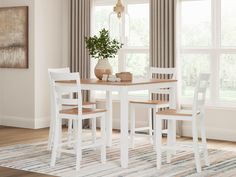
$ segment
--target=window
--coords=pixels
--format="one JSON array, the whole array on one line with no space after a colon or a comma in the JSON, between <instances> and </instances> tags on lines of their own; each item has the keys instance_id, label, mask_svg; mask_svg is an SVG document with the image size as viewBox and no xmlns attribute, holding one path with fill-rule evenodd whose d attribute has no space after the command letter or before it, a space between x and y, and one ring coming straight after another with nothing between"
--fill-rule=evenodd
<instances>
[{"instance_id":1,"label":"window","mask_svg":"<svg viewBox=\"0 0 236 177\"><path fill-rule=\"evenodd\" d=\"M182 86L181 91L182 99L187 103L192 99L197 75L201 72L207 72L211 73L211 83L210 90L207 94L209 104L217 106L226 105L236 105L236 29L236 0L180 0L179 16L180 52L179 56L181 63Z\"/></svg>"},{"instance_id":2,"label":"window","mask_svg":"<svg viewBox=\"0 0 236 177\"><path fill-rule=\"evenodd\" d=\"M149 67L149 0L129 0L123 1L125 8L126 16L118 20L116 14L111 15L113 8L116 3L116 0L94 0L92 31L93 34L97 34L103 28L109 29L110 33L112 37L117 39L124 44L122 49L118 53L117 57L109 60L113 68L113 73L124 71L128 71L132 73L134 78L145 78ZM136 95L145 95L147 92L136 92ZM96 61L92 61L92 66L96 65Z\"/></svg>"},{"instance_id":3,"label":"window","mask_svg":"<svg viewBox=\"0 0 236 177\"><path fill-rule=\"evenodd\" d=\"M146 76L146 73L149 66L149 4L148 0L131 0L123 1L127 15L126 18L118 20L115 14L111 16L110 15L113 11L113 7L117 1L112 0L108 1L100 0L94 0L94 4L93 21L93 33L96 34L103 28L110 29L110 34L115 38L119 38L118 40L122 42L124 45L115 59L110 59L110 63L112 64L114 72L129 71L133 73L135 78L142 78ZM115 29L125 29L125 32L121 31ZM110 26L109 23L109 17L111 17L110 22ZM140 70L137 73L137 67Z\"/></svg>"}]
</instances>

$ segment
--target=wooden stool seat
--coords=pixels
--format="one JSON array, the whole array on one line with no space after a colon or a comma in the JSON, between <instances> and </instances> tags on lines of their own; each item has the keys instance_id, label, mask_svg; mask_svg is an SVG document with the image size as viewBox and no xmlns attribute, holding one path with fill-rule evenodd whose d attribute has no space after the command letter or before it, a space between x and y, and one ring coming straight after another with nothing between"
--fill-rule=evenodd
<instances>
[{"instance_id":1,"label":"wooden stool seat","mask_svg":"<svg viewBox=\"0 0 236 177\"><path fill-rule=\"evenodd\" d=\"M168 110L163 110L156 113L157 115L161 115L176 116L193 116L192 111L193 110L182 110L170 109L166 109ZM201 112L196 113L198 114Z\"/></svg>"},{"instance_id":2,"label":"wooden stool seat","mask_svg":"<svg viewBox=\"0 0 236 177\"><path fill-rule=\"evenodd\" d=\"M157 105L164 104L168 104L168 102L166 101L155 100L151 100L137 101L133 100L131 101L130 102L130 103L139 104L146 104Z\"/></svg>"},{"instance_id":3,"label":"wooden stool seat","mask_svg":"<svg viewBox=\"0 0 236 177\"><path fill-rule=\"evenodd\" d=\"M96 109L88 108L84 108L82 109L82 113L83 115L92 114L106 112L106 110L104 109ZM60 111L60 114L67 114L74 115L78 115L78 108L73 108L69 109L64 109Z\"/></svg>"}]
</instances>

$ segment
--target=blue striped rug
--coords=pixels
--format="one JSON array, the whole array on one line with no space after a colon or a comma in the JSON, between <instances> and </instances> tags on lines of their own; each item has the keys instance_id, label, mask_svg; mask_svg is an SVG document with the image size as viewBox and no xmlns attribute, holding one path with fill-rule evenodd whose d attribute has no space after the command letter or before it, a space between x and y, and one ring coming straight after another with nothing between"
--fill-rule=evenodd
<instances>
[{"instance_id":1,"label":"blue striped rug","mask_svg":"<svg viewBox=\"0 0 236 177\"><path fill-rule=\"evenodd\" d=\"M49 166L51 154L47 149L47 142L45 141L32 144L22 144L0 148L0 166L40 173L58 176L69 177L77 177L81 176L92 177L152 177L156 176L165 177L178 176L176 177L189 176L201 176L205 177L212 176L221 177L236 176L236 152L209 149L209 158L212 165L208 167L204 166L204 162L202 160L203 171L201 174L197 174L195 168L193 153L180 151L173 159L172 164L166 164L165 153L163 153L163 162L162 169L158 171L156 168L156 156L152 146L148 142L138 141L135 149L129 149L129 168L125 169L120 167L119 154L119 140L115 138L112 148L107 148L107 164L100 164L100 150L84 150L83 153L82 167L80 172L75 171L75 155L62 154L61 159L57 161L56 165L53 169Z\"/></svg>"}]
</instances>

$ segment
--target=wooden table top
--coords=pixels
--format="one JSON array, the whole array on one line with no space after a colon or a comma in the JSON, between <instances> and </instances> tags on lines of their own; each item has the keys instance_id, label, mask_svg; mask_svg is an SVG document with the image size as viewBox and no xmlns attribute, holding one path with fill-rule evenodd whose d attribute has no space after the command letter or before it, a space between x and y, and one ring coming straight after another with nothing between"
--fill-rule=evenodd
<instances>
[{"instance_id":1,"label":"wooden table top","mask_svg":"<svg viewBox=\"0 0 236 177\"><path fill-rule=\"evenodd\" d=\"M177 82L177 80L165 79L143 79L135 80L127 82L113 82L105 81L94 79L81 79L81 84L86 84L103 85L108 85L123 86L140 85L147 84L164 83L173 82ZM72 81L57 81L57 83L71 84L75 84L76 81L74 80L70 80Z\"/></svg>"}]
</instances>

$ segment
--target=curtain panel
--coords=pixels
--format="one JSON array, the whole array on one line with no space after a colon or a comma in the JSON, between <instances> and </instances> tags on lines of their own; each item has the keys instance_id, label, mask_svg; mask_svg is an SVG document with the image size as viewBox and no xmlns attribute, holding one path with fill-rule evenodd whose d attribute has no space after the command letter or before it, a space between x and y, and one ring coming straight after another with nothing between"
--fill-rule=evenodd
<instances>
[{"instance_id":1,"label":"curtain panel","mask_svg":"<svg viewBox=\"0 0 236 177\"><path fill-rule=\"evenodd\" d=\"M90 36L91 16L91 0L70 0L70 45L69 49L70 57L70 66L71 72L79 72L82 79L83 78L90 78L90 57L85 44L85 37L89 37ZM83 91L83 101L88 101L89 99L89 92L87 91Z\"/></svg>"},{"instance_id":2,"label":"curtain panel","mask_svg":"<svg viewBox=\"0 0 236 177\"><path fill-rule=\"evenodd\" d=\"M150 0L150 65L153 67L161 67L163 68L176 67L176 60L177 56L176 51L176 38L177 40L176 32L177 26L176 28L177 4L177 0ZM168 95L163 95L153 94L152 97L153 99L168 100ZM181 134L181 125L182 124L178 123L177 128L178 134L182 135ZM166 130L167 126L167 121L163 122L163 126ZM154 76L157 78L160 78L164 76Z\"/></svg>"},{"instance_id":3,"label":"curtain panel","mask_svg":"<svg viewBox=\"0 0 236 177\"><path fill-rule=\"evenodd\" d=\"M69 0L69 7L70 22L69 47L69 52L70 60L69 58L70 68L71 72L79 72L81 78L90 78L90 57L88 52L86 49L85 41L85 37L86 37L90 36L91 18L91 0ZM82 91L83 101L89 101L90 96L90 92L88 91ZM89 125L89 121L85 120L87 121L83 121L83 127L88 129Z\"/></svg>"}]
</instances>

